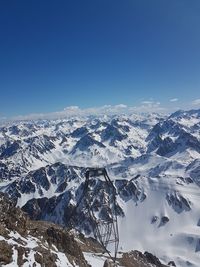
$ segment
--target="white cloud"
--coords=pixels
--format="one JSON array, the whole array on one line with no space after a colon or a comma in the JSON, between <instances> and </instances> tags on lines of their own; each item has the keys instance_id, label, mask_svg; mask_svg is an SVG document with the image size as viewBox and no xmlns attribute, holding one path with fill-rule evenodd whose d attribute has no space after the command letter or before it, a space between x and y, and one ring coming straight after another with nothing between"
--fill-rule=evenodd
<instances>
[{"instance_id":1,"label":"white cloud","mask_svg":"<svg viewBox=\"0 0 200 267\"><path fill-rule=\"evenodd\" d=\"M194 99L196 100L192 101L192 105L195 106L200 106L200 99Z\"/></svg>"},{"instance_id":2,"label":"white cloud","mask_svg":"<svg viewBox=\"0 0 200 267\"><path fill-rule=\"evenodd\" d=\"M115 107L123 109L123 108L127 108L127 105L121 104L117 105Z\"/></svg>"},{"instance_id":3,"label":"white cloud","mask_svg":"<svg viewBox=\"0 0 200 267\"><path fill-rule=\"evenodd\" d=\"M79 110L79 107L77 106L70 106L63 109L66 111L75 111Z\"/></svg>"},{"instance_id":4,"label":"white cloud","mask_svg":"<svg viewBox=\"0 0 200 267\"><path fill-rule=\"evenodd\" d=\"M130 108L132 110L130 111L141 113L139 112L144 112L148 113L155 112L161 113L165 112L166 114L167 110L165 107L162 107L160 102L156 101L151 100L153 101L142 101L140 105Z\"/></svg>"},{"instance_id":5,"label":"white cloud","mask_svg":"<svg viewBox=\"0 0 200 267\"><path fill-rule=\"evenodd\" d=\"M49 113L39 113L13 117L12 120L28 120L47 119L58 119L74 117L79 116L85 117L88 116L94 116L109 115L113 115L123 113L127 113L128 109L130 108L126 106L128 105L121 104L117 104L119 105L106 105L98 107L85 108L81 108L77 106L70 106L66 107L61 111Z\"/></svg>"},{"instance_id":6,"label":"white cloud","mask_svg":"<svg viewBox=\"0 0 200 267\"><path fill-rule=\"evenodd\" d=\"M152 101L143 101L140 103L146 105L150 105L155 102Z\"/></svg>"},{"instance_id":7,"label":"white cloud","mask_svg":"<svg viewBox=\"0 0 200 267\"><path fill-rule=\"evenodd\" d=\"M51 119L56 119L69 118L78 116L82 117L95 116L114 115L121 114L142 113L160 112L164 113L168 112L166 111L168 110L161 106L160 102L158 102L151 100L153 101L142 101L140 105L134 106L128 106L124 104L112 105L106 105L98 107L82 108L81 108L77 106L70 106L66 107L61 111L54 112L48 113L41 113L31 114L24 116L17 116L10 119L10 120L14 121L18 120L30 120Z\"/></svg>"},{"instance_id":8,"label":"white cloud","mask_svg":"<svg viewBox=\"0 0 200 267\"><path fill-rule=\"evenodd\" d=\"M171 101L169 102L177 102L178 100L178 98L173 98L169 100Z\"/></svg>"}]
</instances>

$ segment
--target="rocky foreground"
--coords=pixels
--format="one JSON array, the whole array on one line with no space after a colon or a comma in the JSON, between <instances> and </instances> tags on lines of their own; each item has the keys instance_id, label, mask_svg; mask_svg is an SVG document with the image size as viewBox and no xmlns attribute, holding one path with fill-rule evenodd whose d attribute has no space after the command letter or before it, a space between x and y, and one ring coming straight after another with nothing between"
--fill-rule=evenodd
<instances>
[{"instance_id":1,"label":"rocky foreground","mask_svg":"<svg viewBox=\"0 0 200 267\"><path fill-rule=\"evenodd\" d=\"M12 266L35 267L39 266L50 267L55 267L76 266L85 267L114 266L106 259L106 255L102 253L101 247L93 238L86 238L81 234L77 234L75 231L64 229L62 227L52 223L41 221L33 221L19 208L15 207L14 203L4 194L2 192L0 195L0 266ZM146 252L143 254L137 251L132 251L128 253L119 253L119 257L117 260L117 266L132 267L164 267L158 259L151 254Z\"/></svg>"}]
</instances>

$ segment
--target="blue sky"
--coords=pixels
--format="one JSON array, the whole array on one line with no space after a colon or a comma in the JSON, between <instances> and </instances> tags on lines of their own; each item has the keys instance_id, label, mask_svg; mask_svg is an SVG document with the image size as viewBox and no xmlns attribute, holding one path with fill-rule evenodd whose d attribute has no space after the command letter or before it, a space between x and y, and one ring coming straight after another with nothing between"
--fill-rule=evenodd
<instances>
[{"instance_id":1,"label":"blue sky","mask_svg":"<svg viewBox=\"0 0 200 267\"><path fill-rule=\"evenodd\" d=\"M42 0L7 0L0 3L0 89L1 93L0 116L8 117L33 113L45 113L62 110L66 107L73 106L78 106L82 109L107 105L115 106L121 103L130 106L156 106L170 109L194 107L199 107L200 99L200 0L174 0L83 0Z\"/></svg>"}]
</instances>

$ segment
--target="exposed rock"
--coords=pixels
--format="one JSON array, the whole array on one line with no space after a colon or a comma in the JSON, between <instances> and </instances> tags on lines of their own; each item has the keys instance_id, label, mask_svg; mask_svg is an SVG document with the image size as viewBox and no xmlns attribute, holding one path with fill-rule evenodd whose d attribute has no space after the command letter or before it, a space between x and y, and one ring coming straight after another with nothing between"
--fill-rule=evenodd
<instances>
[{"instance_id":1,"label":"exposed rock","mask_svg":"<svg viewBox=\"0 0 200 267\"><path fill-rule=\"evenodd\" d=\"M190 211L191 209L191 202L181 195L177 193L168 193L166 197L167 200L169 205L172 206L173 209L178 213L180 213L184 211Z\"/></svg>"},{"instance_id":2,"label":"exposed rock","mask_svg":"<svg viewBox=\"0 0 200 267\"><path fill-rule=\"evenodd\" d=\"M198 241L197 242L195 252L199 252L200 250L200 238L196 240Z\"/></svg>"},{"instance_id":3,"label":"exposed rock","mask_svg":"<svg viewBox=\"0 0 200 267\"><path fill-rule=\"evenodd\" d=\"M157 217L159 216L153 216L151 222L153 224L157 222L159 218Z\"/></svg>"},{"instance_id":4,"label":"exposed rock","mask_svg":"<svg viewBox=\"0 0 200 267\"><path fill-rule=\"evenodd\" d=\"M162 267L162 265L158 258L152 254L148 252L145 252L144 255L149 263L151 263L157 266Z\"/></svg>"},{"instance_id":5,"label":"exposed rock","mask_svg":"<svg viewBox=\"0 0 200 267\"><path fill-rule=\"evenodd\" d=\"M1 241L0 242L0 267L2 263L3 264L6 264L4 265L11 263L12 261L12 254L13 254L12 250L12 246L7 243L7 242L3 240Z\"/></svg>"},{"instance_id":6,"label":"exposed rock","mask_svg":"<svg viewBox=\"0 0 200 267\"><path fill-rule=\"evenodd\" d=\"M166 265L163 265L159 260L159 259L150 253L146 252L144 254L136 250L128 253L124 253L122 256L122 259L120 260L120 264L126 267L150 267L154 266L159 267L166 267Z\"/></svg>"},{"instance_id":7,"label":"exposed rock","mask_svg":"<svg viewBox=\"0 0 200 267\"><path fill-rule=\"evenodd\" d=\"M12 156L17 153L18 149L20 149L20 141L16 141L12 142L11 141L7 141L6 144L2 145L0 148L0 159L7 158L11 157Z\"/></svg>"},{"instance_id":8,"label":"exposed rock","mask_svg":"<svg viewBox=\"0 0 200 267\"><path fill-rule=\"evenodd\" d=\"M97 141L93 138L91 134L86 134L88 135L83 136L76 144L71 152L71 154L75 154L76 152L76 150L85 151L91 147L91 146L96 145L98 147L103 148L105 147L102 143Z\"/></svg>"},{"instance_id":9,"label":"exposed rock","mask_svg":"<svg viewBox=\"0 0 200 267\"><path fill-rule=\"evenodd\" d=\"M167 223L169 222L169 218L167 216L163 216L160 220L160 222L159 227L163 226Z\"/></svg>"},{"instance_id":10,"label":"exposed rock","mask_svg":"<svg viewBox=\"0 0 200 267\"><path fill-rule=\"evenodd\" d=\"M40 264L42 266L57 267L56 261L58 258L56 254L54 253L52 253L48 250L42 248L38 248L37 251L34 256L36 262Z\"/></svg>"},{"instance_id":11,"label":"exposed rock","mask_svg":"<svg viewBox=\"0 0 200 267\"><path fill-rule=\"evenodd\" d=\"M84 267L89 267L89 266L84 257L80 247L73 234L59 226L52 223L37 221L31 221L25 213L20 208L16 208L12 202L2 193L0 193L0 235L4 240L0 241L0 264L7 264L12 262L13 251L17 251L17 264L21 267L28 260L30 253L34 254L35 261L46 267L57 267L56 261L59 260L57 252L63 253L71 263L75 263L77 266ZM30 241L34 244L30 246ZM9 240L9 245L7 241L7 240Z\"/></svg>"},{"instance_id":12,"label":"exposed rock","mask_svg":"<svg viewBox=\"0 0 200 267\"><path fill-rule=\"evenodd\" d=\"M30 252L30 249L20 246L16 246L16 245L14 246L18 253L17 263L19 267L23 266L24 263L28 261L25 257L24 259L24 255L26 258Z\"/></svg>"},{"instance_id":13,"label":"exposed rock","mask_svg":"<svg viewBox=\"0 0 200 267\"><path fill-rule=\"evenodd\" d=\"M174 261L171 261L167 264L170 266L176 267L176 265Z\"/></svg>"},{"instance_id":14,"label":"exposed rock","mask_svg":"<svg viewBox=\"0 0 200 267\"><path fill-rule=\"evenodd\" d=\"M117 263L115 263L112 261L107 259L104 263L103 267L117 267Z\"/></svg>"},{"instance_id":15,"label":"exposed rock","mask_svg":"<svg viewBox=\"0 0 200 267\"><path fill-rule=\"evenodd\" d=\"M27 230L26 223L27 225L27 220L28 218L26 214L22 212L20 208L15 207L14 203L10 201L8 197L7 197L2 193L0 191L0 229L1 233L3 232L3 228L8 229L13 231L17 231L21 234L25 234Z\"/></svg>"}]
</instances>

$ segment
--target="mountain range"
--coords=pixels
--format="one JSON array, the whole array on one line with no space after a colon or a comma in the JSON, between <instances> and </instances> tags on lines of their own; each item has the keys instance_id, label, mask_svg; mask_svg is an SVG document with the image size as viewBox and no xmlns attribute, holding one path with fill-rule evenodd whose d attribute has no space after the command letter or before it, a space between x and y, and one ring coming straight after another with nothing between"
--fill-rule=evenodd
<instances>
[{"instance_id":1,"label":"mountain range","mask_svg":"<svg viewBox=\"0 0 200 267\"><path fill-rule=\"evenodd\" d=\"M161 114L140 114L79 118L31 121L23 121L8 123L0 126L0 191L8 194L15 204L28 214L32 220L39 220L58 224L63 227L68 226L72 211L79 201L83 191L85 180L85 173L88 167L105 167L117 191L117 208L120 238L119 251L123 253L133 250L148 251L158 257L163 264L173 263L178 267L184 267L188 266L199 267L200 259L200 211L199 207L200 189L200 110L190 110L188 111L178 111L168 116ZM101 206L103 194L109 194L109 189L102 176L97 178L91 178L89 186L95 197L92 203L96 210L96 217L104 217L110 210ZM86 204L84 198L76 211L77 216L72 218L74 227L88 237L92 235L92 223L84 208Z\"/></svg>"}]
</instances>

